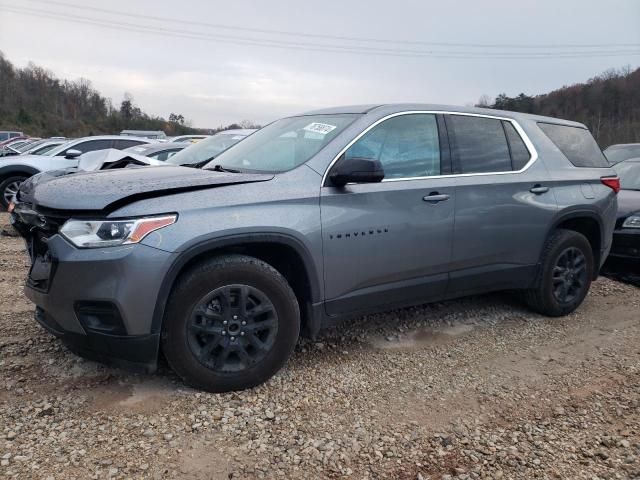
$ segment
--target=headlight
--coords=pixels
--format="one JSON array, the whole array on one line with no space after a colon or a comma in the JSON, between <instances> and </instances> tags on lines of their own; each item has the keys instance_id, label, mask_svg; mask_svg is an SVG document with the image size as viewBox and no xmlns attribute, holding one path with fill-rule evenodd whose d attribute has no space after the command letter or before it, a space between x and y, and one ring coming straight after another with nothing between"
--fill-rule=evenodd
<instances>
[{"instance_id":1,"label":"headlight","mask_svg":"<svg viewBox=\"0 0 640 480\"><path fill-rule=\"evenodd\" d=\"M623 224L623 228L640 228L640 214L635 214L630 216L625 220Z\"/></svg>"},{"instance_id":2,"label":"headlight","mask_svg":"<svg viewBox=\"0 0 640 480\"><path fill-rule=\"evenodd\" d=\"M168 215L166 216L119 220L82 220L70 219L60 228L60 233L77 247L86 248L95 248L138 243L151 232L175 223L178 215Z\"/></svg>"}]
</instances>

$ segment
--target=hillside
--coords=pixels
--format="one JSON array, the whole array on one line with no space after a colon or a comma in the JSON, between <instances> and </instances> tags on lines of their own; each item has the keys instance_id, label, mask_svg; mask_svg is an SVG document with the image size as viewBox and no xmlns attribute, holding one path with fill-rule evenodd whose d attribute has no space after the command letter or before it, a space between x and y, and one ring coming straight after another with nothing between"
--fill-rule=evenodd
<instances>
[{"instance_id":1,"label":"hillside","mask_svg":"<svg viewBox=\"0 0 640 480\"><path fill-rule=\"evenodd\" d=\"M83 79L72 81L58 79L51 72L32 64L24 68L17 68L0 53L0 130L19 130L34 136L61 136L74 137L99 134L117 133L124 129L162 130L168 135L195 133L199 130L190 127L183 115L171 113L168 120L147 114L134 104L132 96L126 94L117 109L110 100L93 89L89 80Z\"/></svg>"},{"instance_id":2,"label":"hillside","mask_svg":"<svg viewBox=\"0 0 640 480\"><path fill-rule=\"evenodd\" d=\"M522 93L514 98L501 94L492 102L485 99L480 101L479 106L544 115L577 121L587 125L602 148L617 143L640 142L640 69L610 70L583 83L563 87L550 93L533 96L529 96Z\"/></svg>"}]
</instances>

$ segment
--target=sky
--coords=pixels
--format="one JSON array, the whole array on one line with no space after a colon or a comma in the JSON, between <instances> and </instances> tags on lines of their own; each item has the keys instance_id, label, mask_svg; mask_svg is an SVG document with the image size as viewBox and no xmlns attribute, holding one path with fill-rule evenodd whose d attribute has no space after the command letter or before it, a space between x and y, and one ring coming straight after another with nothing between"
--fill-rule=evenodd
<instances>
[{"instance_id":1,"label":"sky","mask_svg":"<svg viewBox=\"0 0 640 480\"><path fill-rule=\"evenodd\" d=\"M0 49L11 62L21 67L33 62L70 81L83 76L117 105L127 91L146 113L167 117L172 112L182 114L197 127L214 127L246 119L263 124L283 116L335 105L401 102L415 102L471 105L483 95L538 94L588 79L608 69L640 66L640 0L451 0L447 2L426 0L373 1L369 0L264 1L246 0L239 2L196 0L173 2L162 0L20 0L0 0Z\"/></svg>"}]
</instances>

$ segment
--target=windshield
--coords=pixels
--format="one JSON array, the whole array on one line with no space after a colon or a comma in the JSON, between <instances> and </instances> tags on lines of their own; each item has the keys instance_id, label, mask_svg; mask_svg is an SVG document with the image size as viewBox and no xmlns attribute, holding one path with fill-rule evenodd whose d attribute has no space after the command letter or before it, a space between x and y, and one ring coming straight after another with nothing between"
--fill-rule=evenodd
<instances>
[{"instance_id":1,"label":"windshield","mask_svg":"<svg viewBox=\"0 0 640 480\"><path fill-rule=\"evenodd\" d=\"M613 166L613 168L617 173L620 179L621 187L622 189L631 190L640 190L640 161L624 161Z\"/></svg>"},{"instance_id":2,"label":"windshield","mask_svg":"<svg viewBox=\"0 0 640 480\"><path fill-rule=\"evenodd\" d=\"M60 144L57 144L53 143L55 144L50 144L38 147L32 151L29 151L30 154L39 155L43 155L49 152Z\"/></svg>"},{"instance_id":3,"label":"windshield","mask_svg":"<svg viewBox=\"0 0 640 480\"><path fill-rule=\"evenodd\" d=\"M607 159L611 164L615 164L632 158L640 157L640 144L636 145L630 145L615 147L617 146L610 147L604 151L604 153Z\"/></svg>"},{"instance_id":4,"label":"windshield","mask_svg":"<svg viewBox=\"0 0 640 480\"><path fill-rule=\"evenodd\" d=\"M177 153L167 160L167 164L182 165L192 165L208 161L215 157L222 152L246 137L243 135L219 134L199 141Z\"/></svg>"},{"instance_id":5,"label":"windshield","mask_svg":"<svg viewBox=\"0 0 640 480\"><path fill-rule=\"evenodd\" d=\"M68 148L75 141L70 141L66 142L56 146L47 152L47 156L48 155L54 156L59 154Z\"/></svg>"},{"instance_id":6,"label":"windshield","mask_svg":"<svg viewBox=\"0 0 640 480\"><path fill-rule=\"evenodd\" d=\"M222 154L204 168L212 168L216 165L229 169L244 171L270 172L282 172L290 170L306 162L311 158L356 119L360 115L354 114L343 114L339 115L321 115L294 117L279 120L259 130L240 144Z\"/></svg>"}]
</instances>

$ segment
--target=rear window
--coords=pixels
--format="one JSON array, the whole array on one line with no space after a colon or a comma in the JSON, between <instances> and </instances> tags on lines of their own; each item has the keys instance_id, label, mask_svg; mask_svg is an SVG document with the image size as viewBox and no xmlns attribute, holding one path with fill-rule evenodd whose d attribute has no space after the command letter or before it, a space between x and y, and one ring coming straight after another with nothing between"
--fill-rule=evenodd
<instances>
[{"instance_id":1,"label":"rear window","mask_svg":"<svg viewBox=\"0 0 640 480\"><path fill-rule=\"evenodd\" d=\"M575 167L595 167L600 168L609 166L608 162L590 132L586 129L577 127L547 123L538 123L539 127L547 136L560 150Z\"/></svg>"}]
</instances>

